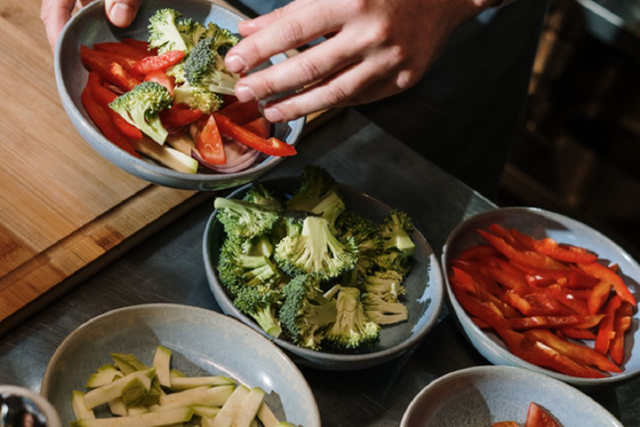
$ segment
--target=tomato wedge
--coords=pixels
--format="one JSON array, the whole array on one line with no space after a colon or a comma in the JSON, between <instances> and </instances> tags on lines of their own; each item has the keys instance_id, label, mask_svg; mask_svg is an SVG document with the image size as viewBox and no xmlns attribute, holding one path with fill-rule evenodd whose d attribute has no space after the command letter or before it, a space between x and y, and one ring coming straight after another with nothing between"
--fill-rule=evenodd
<instances>
[{"instance_id":1,"label":"tomato wedge","mask_svg":"<svg viewBox=\"0 0 640 427\"><path fill-rule=\"evenodd\" d=\"M204 161L211 164L218 165L224 165L226 162L226 156L222 139L214 115L210 115L207 120L202 130L196 139L196 147Z\"/></svg>"},{"instance_id":2,"label":"tomato wedge","mask_svg":"<svg viewBox=\"0 0 640 427\"><path fill-rule=\"evenodd\" d=\"M236 102L232 103L219 111L219 113L224 115L236 124L243 125L252 121L261 116L257 101L244 102L246 103Z\"/></svg>"},{"instance_id":3,"label":"tomato wedge","mask_svg":"<svg viewBox=\"0 0 640 427\"><path fill-rule=\"evenodd\" d=\"M163 71L172 66L180 62L185 56L185 51L175 50L173 51L169 51L161 55L155 56L148 56L141 59L134 65L134 69L140 74L145 75L155 71Z\"/></svg>"},{"instance_id":4,"label":"tomato wedge","mask_svg":"<svg viewBox=\"0 0 640 427\"><path fill-rule=\"evenodd\" d=\"M185 105L181 104L177 104L166 110L160 111L161 122L168 128L175 128L185 126L199 120L204 115L202 111L196 109L192 109Z\"/></svg>"},{"instance_id":5,"label":"tomato wedge","mask_svg":"<svg viewBox=\"0 0 640 427\"><path fill-rule=\"evenodd\" d=\"M292 156L298 153L293 146L273 137L266 139L259 136L239 125L235 123L225 115L217 113L213 114L222 134L227 137L256 150L269 155L278 156Z\"/></svg>"},{"instance_id":6,"label":"tomato wedge","mask_svg":"<svg viewBox=\"0 0 640 427\"><path fill-rule=\"evenodd\" d=\"M540 406L533 402L531 402L529 406L526 420L525 427L561 427L559 423L555 421L554 417L550 413Z\"/></svg>"},{"instance_id":7,"label":"tomato wedge","mask_svg":"<svg viewBox=\"0 0 640 427\"><path fill-rule=\"evenodd\" d=\"M153 71L145 76L144 81L152 81L157 83L167 88L167 89L173 96L174 86L174 82L172 78L167 75L164 71Z\"/></svg>"}]
</instances>

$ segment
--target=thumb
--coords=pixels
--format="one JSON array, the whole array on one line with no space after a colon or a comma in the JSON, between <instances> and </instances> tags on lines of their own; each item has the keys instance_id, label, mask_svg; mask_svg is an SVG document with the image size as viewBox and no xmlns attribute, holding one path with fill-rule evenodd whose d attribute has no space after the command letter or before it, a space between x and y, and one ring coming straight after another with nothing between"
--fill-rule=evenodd
<instances>
[{"instance_id":1,"label":"thumb","mask_svg":"<svg viewBox=\"0 0 640 427\"><path fill-rule=\"evenodd\" d=\"M140 6L141 0L106 0L105 5L105 11L110 22L117 27L126 27L130 25L135 18L136 15Z\"/></svg>"}]
</instances>

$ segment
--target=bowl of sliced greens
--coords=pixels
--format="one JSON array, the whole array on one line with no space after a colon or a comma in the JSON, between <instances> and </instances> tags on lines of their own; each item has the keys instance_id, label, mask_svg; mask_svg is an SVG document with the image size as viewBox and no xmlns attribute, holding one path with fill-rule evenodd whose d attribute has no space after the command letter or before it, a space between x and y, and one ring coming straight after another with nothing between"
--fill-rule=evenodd
<instances>
[{"instance_id":1,"label":"bowl of sliced greens","mask_svg":"<svg viewBox=\"0 0 640 427\"><path fill-rule=\"evenodd\" d=\"M224 312L241 320L294 355L297 362L322 369L343 370L368 368L399 356L417 344L436 322L443 296L443 283L438 262L426 239L413 225L408 215L350 187L336 183L323 169L307 166L302 177L276 179L246 186L237 190L227 198L216 198L214 211L206 227L203 245L205 267L212 292Z\"/></svg>"},{"instance_id":2,"label":"bowl of sliced greens","mask_svg":"<svg viewBox=\"0 0 640 427\"><path fill-rule=\"evenodd\" d=\"M174 304L148 304L113 310L92 319L79 327L62 342L50 360L43 378L41 394L51 402L60 415L63 424L88 427L123 426L200 425L204 427L221 425L248 426L259 424L268 427L289 425L320 426L319 412L313 395L301 373L285 354L273 344L239 322L210 310Z\"/></svg>"},{"instance_id":3,"label":"bowl of sliced greens","mask_svg":"<svg viewBox=\"0 0 640 427\"><path fill-rule=\"evenodd\" d=\"M224 63L226 52L238 42L237 25L244 18L236 12L205 0L167 1L144 1L133 24L125 29L112 27L104 15L104 1L96 1L81 9L64 27L56 48L54 65L59 95L69 118L82 137L101 155L129 173L157 184L187 189L216 190L244 184L267 172L285 158L296 154L295 146L304 126L305 118L272 125L262 116L257 102L239 103L232 94L239 76L226 70ZM269 63L274 64L287 59L284 54L272 56Z\"/></svg>"}]
</instances>

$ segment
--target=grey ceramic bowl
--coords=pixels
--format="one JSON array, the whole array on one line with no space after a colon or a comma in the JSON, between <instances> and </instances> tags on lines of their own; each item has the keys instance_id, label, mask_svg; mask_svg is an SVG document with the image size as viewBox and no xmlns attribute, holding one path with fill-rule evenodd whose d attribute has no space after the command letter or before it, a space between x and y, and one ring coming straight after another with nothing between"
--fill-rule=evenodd
<instances>
[{"instance_id":1,"label":"grey ceramic bowl","mask_svg":"<svg viewBox=\"0 0 640 427\"><path fill-rule=\"evenodd\" d=\"M442 261L448 295L458 320L470 341L481 354L493 364L519 366L552 376L575 385L586 386L616 382L640 374L640 343L639 316L637 312L634 316L632 326L625 341L625 357L623 365L623 372L606 378L598 379L577 378L538 367L519 358L510 353L504 344L495 334L482 331L474 324L455 298L448 277L450 262L460 251L485 241L474 231L479 228L485 229L494 222L508 228L515 228L536 238L550 237L562 243L573 244L587 248L597 253L600 259L618 263L626 284L636 296L640 296L640 266L628 253L604 235L582 223L562 215L536 208L518 208L497 209L477 215L464 221L451 232L443 248ZM592 340L589 345L593 346Z\"/></svg>"},{"instance_id":2,"label":"grey ceramic bowl","mask_svg":"<svg viewBox=\"0 0 640 427\"><path fill-rule=\"evenodd\" d=\"M81 93L86 83L88 74L81 62L79 51L81 44L90 46L97 42L113 41L128 37L139 39L146 39L148 18L159 8L172 7L182 12L184 16L190 17L202 23L212 22L237 33L237 23L244 18L234 12L205 0L182 0L178 2L174 0L144 0L137 17L131 26L125 29L116 28L108 23L104 11L104 1L96 1L80 10L64 27L56 48L54 66L58 91L64 108L72 123L83 138L101 155L121 168L134 175L157 184L179 188L202 190L216 190L240 185L251 181L268 171L282 161L282 157L268 157L262 161L243 171L229 174L188 174L175 171L155 163L136 158L123 151L107 140L95 126L86 113L80 100ZM287 123L279 123L274 126L274 136L290 144L295 145L304 127L305 119L301 118ZM286 59L286 55L280 54L271 58L271 63L278 63Z\"/></svg>"},{"instance_id":3,"label":"grey ceramic bowl","mask_svg":"<svg viewBox=\"0 0 640 427\"><path fill-rule=\"evenodd\" d=\"M220 247L226 235L221 224L216 220L214 211L210 217L206 226L203 242L204 261L209 284L216 300L224 312L239 319L279 345L293 355L297 363L321 369L332 370L352 370L368 368L400 356L419 342L433 326L439 314L444 293L441 271L435 254L422 234L416 230L412 236L416 244L415 265L404 282L407 292L405 299L410 317L407 322L382 327L380 343L370 353L356 354L340 354L315 351L297 346L285 340L269 336L251 319L236 309L217 278L217 263ZM379 223L392 208L370 196L344 185L340 185L339 189L347 207ZM282 178L263 182L264 185L280 194L293 194L297 189L300 181L296 178ZM250 186L250 184L235 191L228 197L241 198Z\"/></svg>"},{"instance_id":4,"label":"grey ceramic bowl","mask_svg":"<svg viewBox=\"0 0 640 427\"><path fill-rule=\"evenodd\" d=\"M601 406L585 394L557 380L519 368L500 366L480 366L452 372L434 381L427 386L412 400L402 419L400 427L485 427L500 421L514 421L524 426L529 403L533 401L548 410L563 426L600 427L622 427L622 424Z\"/></svg>"},{"instance_id":5,"label":"grey ceramic bowl","mask_svg":"<svg viewBox=\"0 0 640 427\"><path fill-rule=\"evenodd\" d=\"M74 419L70 400L72 390L83 390L89 375L103 364L111 362L109 352L131 353L150 365L157 346L161 344L172 350L172 367L180 370L191 376L197 375L218 374L226 375L250 386L260 386L267 394L266 401L279 419L310 427L320 427L319 412L312 392L298 369L284 353L270 342L239 322L215 312L195 307L171 304L148 304L114 310L89 320L74 331L60 344L47 366L42 383L41 394L50 401L59 413L64 425L68 425Z\"/></svg>"}]
</instances>

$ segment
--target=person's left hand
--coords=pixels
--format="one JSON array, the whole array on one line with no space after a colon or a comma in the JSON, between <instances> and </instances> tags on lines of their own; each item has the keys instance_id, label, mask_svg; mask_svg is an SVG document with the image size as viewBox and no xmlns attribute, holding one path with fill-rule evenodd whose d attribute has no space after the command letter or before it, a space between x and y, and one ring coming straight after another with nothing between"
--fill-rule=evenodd
<instances>
[{"instance_id":1,"label":"person's left hand","mask_svg":"<svg viewBox=\"0 0 640 427\"><path fill-rule=\"evenodd\" d=\"M298 0L269 14L239 24L239 32L245 38L227 53L224 63L231 72L244 73L276 54L302 45L321 36L331 34L330 38L285 61L244 77L236 84L235 93L241 102L265 98L284 91L305 89L287 98L268 105L264 112L265 117L272 122L287 121L328 107L352 105L370 102L395 94L416 84L436 57L452 31L463 22L492 4L496 0Z\"/></svg>"}]
</instances>

